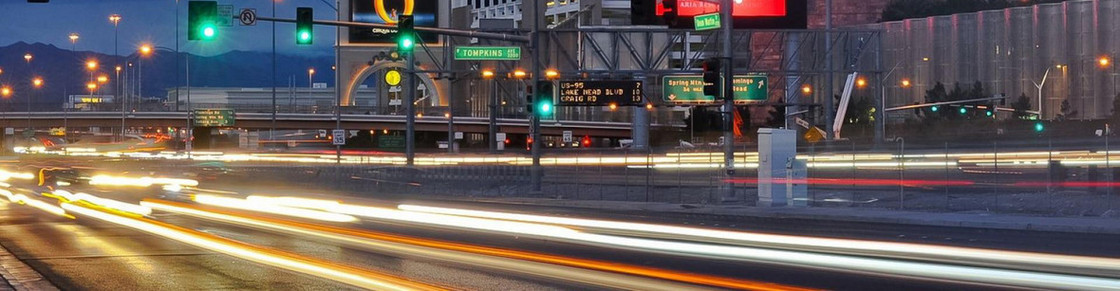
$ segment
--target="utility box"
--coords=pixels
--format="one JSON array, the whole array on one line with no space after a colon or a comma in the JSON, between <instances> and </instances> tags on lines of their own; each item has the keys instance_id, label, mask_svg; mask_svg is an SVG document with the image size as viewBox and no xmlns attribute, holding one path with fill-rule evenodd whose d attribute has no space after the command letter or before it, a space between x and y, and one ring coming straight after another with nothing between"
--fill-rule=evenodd
<instances>
[{"instance_id":1,"label":"utility box","mask_svg":"<svg viewBox=\"0 0 1120 291\"><path fill-rule=\"evenodd\" d=\"M758 170L758 200L757 205L765 207L789 205L791 196L791 187L789 186L791 170L797 164L796 155L796 130L763 128L758 130L759 165Z\"/></svg>"},{"instance_id":2,"label":"utility box","mask_svg":"<svg viewBox=\"0 0 1120 291\"><path fill-rule=\"evenodd\" d=\"M787 175L788 179L786 185L787 193L789 193L789 205L797 207L805 207L809 206L809 201L807 193L807 180L808 176L807 165L807 160L803 159L793 159L792 162L787 169Z\"/></svg>"}]
</instances>

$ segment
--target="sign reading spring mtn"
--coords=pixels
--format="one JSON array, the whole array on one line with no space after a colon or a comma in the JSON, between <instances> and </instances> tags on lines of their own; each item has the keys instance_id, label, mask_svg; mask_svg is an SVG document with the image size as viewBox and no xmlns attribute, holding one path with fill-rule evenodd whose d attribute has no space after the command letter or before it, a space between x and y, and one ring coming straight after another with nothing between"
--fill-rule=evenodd
<instances>
[{"instance_id":1,"label":"sign reading spring mtn","mask_svg":"<svg viewBox=\"0 0 1120 291\"><path fill-rule=\"evenodd\" d=\"M233 126L235 122L235 114L233 109L195 109L193 113L194 126L199 127L222 127Z\"/></svg>"},{"instance_id":2,"label":"sign reading spring mtn","mask_svg":"<svg viewBox=\"0 0 1120 291\"><path fill-rule=\"evenodd\" d=\"M663 77L663 93L664 101L676 104L695 104L716 103L715 97L703 94L704 81L702 75L673 75ZM733 81L733 87L734 92L733 99L735 103L740 103L761 102L766 100L768 96L768 75L762 74L753 74L751 75L736 75Z\"/></svg>"},{"instance_id":3,"label":"sign reading spring mtn","mask_svg":"<svg viewBox=\"0 0 1120 291\"><path fill-rule=\"evenodd\" d=\"M439 5L446 5L445 0L350 0L350 20L356 22L383 24L397 26L398 15L413 15L415 27L438 27L438 17ZM366 44L396 44L397 29L357 28L351 28L349 39L351 43ZM439 41L438 35L431 33L417 31L417 33L425 43L435 43Z\"/></svg>"}]
</instances>

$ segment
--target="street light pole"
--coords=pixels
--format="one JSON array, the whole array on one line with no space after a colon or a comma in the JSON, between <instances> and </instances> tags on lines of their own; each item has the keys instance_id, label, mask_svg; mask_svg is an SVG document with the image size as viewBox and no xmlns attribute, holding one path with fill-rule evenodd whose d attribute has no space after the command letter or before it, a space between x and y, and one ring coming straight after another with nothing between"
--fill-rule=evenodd
<instances>
[{"instance_id":1,"label":"street light pole","mask_svg":"<svg viewBox=\"0 0 1120 291\"><path fill-rule=\"evenodd\" d=\"M1042 107L1043 97L1043 89L1047 79L1049 71L1050 71L1050 67L1048 66L1044 73L1044 74L1040 82L1036 82L1032 81L1033 85L1037 88L1038 99L1037 103L1038 107L1038 116L1040 120L1043 119Z\"/></svg>"}]
</instances>

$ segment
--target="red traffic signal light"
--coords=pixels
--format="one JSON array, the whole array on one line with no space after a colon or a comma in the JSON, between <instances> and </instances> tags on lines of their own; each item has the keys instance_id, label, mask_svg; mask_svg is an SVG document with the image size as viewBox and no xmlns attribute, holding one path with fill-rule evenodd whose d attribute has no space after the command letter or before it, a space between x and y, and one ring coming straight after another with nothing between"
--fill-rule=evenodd
<instances>
[{"instance_id":1,"label":"red traffic signal light","mask_svg":"<svg viewBox=\"0 0 1120 291\"><path fill-rule=\"evenodd\" d=\"M718 96L720 92L720 87L721 81L720 74L721 68L720 59L716 58L710 58L704 61L703 66L704 94L710 96Z\"/></svg>"}]
</instances>

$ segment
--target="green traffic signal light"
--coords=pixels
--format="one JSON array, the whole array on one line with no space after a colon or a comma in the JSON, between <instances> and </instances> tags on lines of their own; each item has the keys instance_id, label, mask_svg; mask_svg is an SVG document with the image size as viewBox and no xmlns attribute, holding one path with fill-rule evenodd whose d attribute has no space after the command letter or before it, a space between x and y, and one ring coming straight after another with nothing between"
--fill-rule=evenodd
<instances>
[{"instance_id":1,"label":"green traffic signal light","mask_svg":"<svg viewBox=\"0 0 1120 291\"><path fill-rule=\"evenodd\" d=\"M986 112L986 116L990 116L989 117L993 116L993 112L991 110L987 110Z\"/></svg>"},{"instance_id":2,"label":"green traffic signal light","mask_svg":"<svg viewBox=\"0 0 1120 291\"><path fill-rule=\"evenodd\" d=\"M218 19L217 6L217 1L190 1L188 8L188 40L205 40L203 41L213 40L218 35L217 23Z\"/></svg>"},{"instance_id":3,"label":"green traffic signal light","mask_svg":"<svg viewBox=\"0 0 1120 291\"><path fill-rule=\"evenodd\" d=\"M937 112L939 109L939 107L937 106L932 106L931 109L932 112Z\"/></svg>"},{"instance_id":4,"label":"green traffic signal light","mask_svg":"<svg viewBox=\"0 0 1120 291\"><path fill-rule=\"evenodd\" d=\"M398 28L397 36L398 38L398 52L407 53L412 51L415 45L416 39L415 41L414 20L413 15L400 15L397 22Z\"/></svg>"},{"instance_id":5,"label":"green traffic signal light","mask_svg":"<svg viewBox=\"0 0 1120 291\"><path fill-rule=\"evenodd\" d=\"M535 114L541 117L548 117L553 115L554 88L552 81L539 81L536 88L537 92L536 97L534 98L536 110L533 110Z\"/></svg>"},{"instance_id":6,"label":"green traffic signal light","mask_svg":"<svg viewBox=\"0 0 1120 291\"><path fill-rule=\"evenodd\" d=\"M959 111L962 114L967 114L967 108L963 107L961 107Z\"/></svg>"},{"instance_id":7,"label":"green traffic signal light","mask_svg":"<svg viewBox=\"0 0 1120 291\"><path fill-rule=\"evenodd\" d=\"M1044 129L1044 125L1040 122L1039 122L1034 125L1034 130L1037 132L1042 132Z\"/></svg>"},{"instance_id":8,"label":"green traffic signal light","mask_svg":"<svg viewBox=\"0 0 1120 291\"><path fill-rule=\"evenodd\" d=\"M216 35L216 29L212 26L208 25L203 28L202 32L202 36L203 36L205 41L206 40L213 39Z\"/></svg>"},{"instance_id":9,"label":"green traffic signal light","mask_svg":"<svg viewBox=\"0 0 1120 291\"><path fill-rule=\"evenodd\" d=\"M541 101L540 101L538 105L540 114L543 115L550 115L550 114L552 110L552 106L551 102L543 100Z\"/></svg>"},{"instance_id":10,"label":"green traffic signal light","mask_svg":"<svg viewBox=\"0 0 1120 291\"><path fill-rule=\"evenodd\" d=\"M296 43L299 45L309 45L313 43L313 9L308 7L297 7L296 16Z\"/></svg>"}]
</instances>

